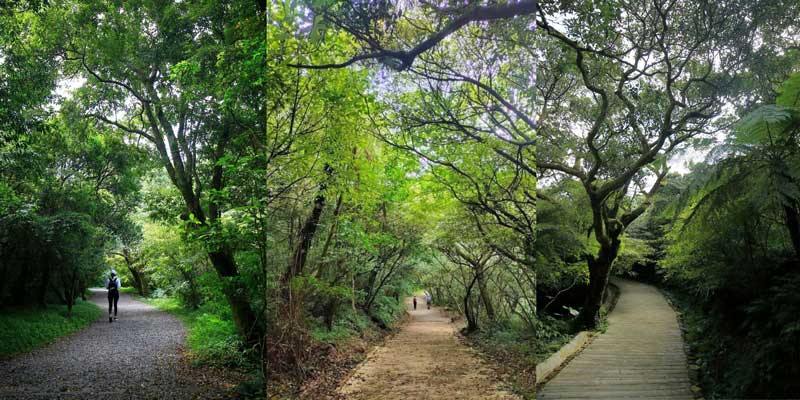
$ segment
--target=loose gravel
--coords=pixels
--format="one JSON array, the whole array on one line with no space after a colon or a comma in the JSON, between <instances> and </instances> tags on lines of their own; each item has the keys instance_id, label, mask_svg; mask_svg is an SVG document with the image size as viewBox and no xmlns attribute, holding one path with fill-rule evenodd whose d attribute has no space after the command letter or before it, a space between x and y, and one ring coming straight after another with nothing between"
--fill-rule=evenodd
<instances>
[{"instance_id":1,"label":"loose gravel","mask_svg":"<svg viewBox=\"0 0 800 400\"><path fill-rule=\"evenodd\" d=\"M190 367L184 358L182 346L185 340L185 328L178 319L145 303L134 300L129 294L120 294L118 319L110 324L105 311L100 319L88 327L72 335L62 338L47 346L8 360L0 361L0 399L192 399L225 398L232 385L229 377L220 377L218 372ZM93 288L91 300L107 311L106 290Z\"/></svg>"}]
</instances>

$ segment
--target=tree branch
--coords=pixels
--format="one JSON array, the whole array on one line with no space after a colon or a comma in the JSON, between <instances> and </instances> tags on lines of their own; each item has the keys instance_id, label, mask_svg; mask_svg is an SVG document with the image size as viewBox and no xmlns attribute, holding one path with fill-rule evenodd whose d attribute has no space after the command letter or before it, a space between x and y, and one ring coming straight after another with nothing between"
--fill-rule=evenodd
<instances>
[{"instance_id":1,"label":"tree branch","mask_svg":"<svg viewBox=\"0 0 800 400\"><path fill-rule=\"evenodd\" d=\"M392 59L400 63L386 63L391 67L399 71L410 68L417 56L432 48L447 37L469 23L480 21L487 21L512 18L517 16L534 14L538 9L537 1L523 0L523 1L505 4L486 6L477 6L462 14L450 22L442 29L434 33L411 49L406 51L393 51L380 48L370 53L357 55L344 62L317 65L297 64L289 64L289 66L298 68L317 69L343 68L361 60L374 59L385 60Z\"/></svg>"}]
</instances>

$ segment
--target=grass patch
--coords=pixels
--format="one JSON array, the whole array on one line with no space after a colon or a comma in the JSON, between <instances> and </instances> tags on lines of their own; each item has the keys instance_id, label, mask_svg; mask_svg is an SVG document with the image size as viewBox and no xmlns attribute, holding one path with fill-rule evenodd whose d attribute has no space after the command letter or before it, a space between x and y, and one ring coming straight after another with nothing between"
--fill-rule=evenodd
<instances>
[{"instance_id":1,"label":"grass patch","mask_svg":"<svg viewBox=\"0 0 800 400\"><path fill-rule=\"evenodd\" d=\"M73 308L71 317L67 315L67 305L49 305L45 308L15 308L3 310L0 314L0 358L8 358L14 355L32 350L45 345L58 338L80 330L97 320L103 312L94 303L78 300Z\"/></svg>"},{"instance_id":2,"label":"grass patch","mask_svg":"<svg viewBox=\"0 0 800 400\"><path fill-rule=\"evenodd\" d=\"M253 354L243 350L243 342L237 332L234 322L225 316L218 313L217 307L209 306L202 306L196 310L186 309L178 299L168 297L154 298L145 298L137 297L162 311L167 312L181 319L187 329L187 344L189 352L189 357L192 362L199 365L207 365L217 367L232 367L243 370L250 370L254 368Z\"/></svg>"}]
</instances>

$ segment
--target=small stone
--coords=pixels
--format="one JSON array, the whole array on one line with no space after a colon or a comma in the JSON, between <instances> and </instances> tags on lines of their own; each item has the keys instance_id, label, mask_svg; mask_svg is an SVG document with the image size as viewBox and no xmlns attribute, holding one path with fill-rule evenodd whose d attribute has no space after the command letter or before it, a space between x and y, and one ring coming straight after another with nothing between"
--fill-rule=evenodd
<instances>
[{"instance_id":1,"label":"small stone","mask_svg":"<svg viewBox=\"0 0 800 400\"><path fill-rule=\"evenodd\" d=\"M702 390L699 386L695 385L691 386L691 391L696 394L701 392Z\"/></svg>"}]
</instances>

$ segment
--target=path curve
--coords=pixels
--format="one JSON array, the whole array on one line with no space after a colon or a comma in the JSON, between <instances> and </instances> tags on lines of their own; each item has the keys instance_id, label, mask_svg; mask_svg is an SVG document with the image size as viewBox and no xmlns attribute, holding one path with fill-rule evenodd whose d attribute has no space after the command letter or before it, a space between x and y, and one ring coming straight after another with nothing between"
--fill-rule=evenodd
<instances>
[{"instance_id":1,"label":"path curve","mask_svg":"<svg viewBox=\"0 0 800 400\"><path fill-rule=\"evenodd\" d=\"M348 399L381 399L385 400L400 399L462 399L466 400L475 399L516 400L520 398L499 388L500 384L486 364L481 361L476 352L459 341L456 336L457 326L437 308L425 309L424 301L420 301L416 312L411 305L411 299L406 300L411 320L403 325L398 333L381 346L369 353L365 361L359 365L347 382L338 389L338 393Z\"/></svg>"},{"instance_id":2,"label":"path curve","mask_svg":"<svg viewBox=\"0 0 800 400\"><path fill-rule=\"evenodd\" d=\"M692 399L683 342L676 315L661 293L654 286L623 279L613 279L613 283L620 288L620 296L613 312L608 316L608 330L599 336L537 393L540 400L557 399Z\"/></svg>"},{"instance_id":3,"label":"path curve","mask_svg":"<svg viewBox=\"0 0 800 400\"><path fill-rule=\"evenodd\" d=\"M7 360L0 361L0 399L87 399L91 398L162 399L224 398L227 385L199 370L188 368L181 355L181 347L184 342L185 330L181 322L174 317L140 301L136 301L129 294L121 294L119 302L119 320L109 324L105 311L108 307L105 289L92 289L92 300L105 312L98 321L76 333L60 339L46 346Z\"/></svg>"}]
</instances>

